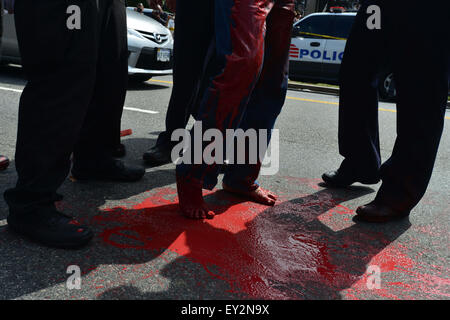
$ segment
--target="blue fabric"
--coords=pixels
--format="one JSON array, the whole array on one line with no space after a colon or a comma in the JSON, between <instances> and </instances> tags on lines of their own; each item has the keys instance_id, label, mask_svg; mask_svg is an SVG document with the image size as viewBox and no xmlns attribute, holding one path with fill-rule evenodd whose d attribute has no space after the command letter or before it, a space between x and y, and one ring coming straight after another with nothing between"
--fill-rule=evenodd
<instances>
[{"instance_id":1,"label":"blue fabric","mask_svg":"<svg viewBox=\"0 0 450 320\"><path fill-rule=\"evenodd\" d=\"M280 1L271 9L273 3L269 1L248 0L236 2L228 0L220 0L215 2L215 54L208 63L204 79L203 92L198 117L202 121L203 131L212 128L219 128L223 133L227 129L265 129L271 131L284 103L287 89L288 57L293 16L293 1ZM256 179L260 171L261 163L256 164L234 165L227 166L224 182L231 187L242 189L254 189L257 185ZM209 165L204 164L178 164L176 175L202 181L205 189L214 189L221 165ZM226 101L232 101L234 105L229 105ZM192 142L190 152L195 149ZM239 98L229 100L231 96ZM292 3L292 7L285 4Z\"/></svg>"}]
</instances>

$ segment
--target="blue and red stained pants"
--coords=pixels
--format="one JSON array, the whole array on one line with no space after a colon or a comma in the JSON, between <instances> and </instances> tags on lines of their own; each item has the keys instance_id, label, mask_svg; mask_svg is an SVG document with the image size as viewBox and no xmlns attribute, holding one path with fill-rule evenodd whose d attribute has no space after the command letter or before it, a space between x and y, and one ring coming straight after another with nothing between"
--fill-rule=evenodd
<instances>
[{"instance_id":1,"label":"blue and red stained pants","mask_svg":"<svg viewBox=\"0 0 450 320\"><path fill-rule=\"evenodd\" d=\"M270 139L270 133L285 101L288 81L288 60L294 13L294 0L263 1L259 0L215 0L214 5L214 33L200 91L200 104L196 121L202 121L203 131L213 128L220 130L225 138L225 129L255 129L258 133L261 128L268 131L267 145ZM258 186L256 181L261 167L261 162L259 158L256 164L238 164L228 165L225 171L224 182L227 186L244 191L255 190ZM220 171L220 164L193 164L182 163L177 166L177 177L203 183L204 188L213 189L217 183L217 178ZM189 150L194 150L193 138Z\"/></svg>"}]
</instances>

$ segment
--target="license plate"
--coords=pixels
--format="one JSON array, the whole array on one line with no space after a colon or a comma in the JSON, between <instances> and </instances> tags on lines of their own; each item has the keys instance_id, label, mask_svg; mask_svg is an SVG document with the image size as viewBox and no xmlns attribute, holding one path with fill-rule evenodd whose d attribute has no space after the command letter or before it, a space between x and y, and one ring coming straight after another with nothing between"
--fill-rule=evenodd
<instances>
[{"instance_id":1,"label":"license plate","mask_svg":"<svg viewBox=\"0 0 450 320\"><path fill-rule=\"evenodd\" d=\"M162 62L169 62L171 58L171 51L168 49L162 49L158 48L157 53L157 61Z\"/></svg>"}]
</instances>

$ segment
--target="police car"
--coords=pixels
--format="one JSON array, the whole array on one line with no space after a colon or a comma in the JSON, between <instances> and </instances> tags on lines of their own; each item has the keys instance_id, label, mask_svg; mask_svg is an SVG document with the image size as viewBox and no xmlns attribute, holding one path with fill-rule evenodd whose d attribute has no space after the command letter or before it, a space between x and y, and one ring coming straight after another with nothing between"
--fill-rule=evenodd
<instances>
[{"instance_id":1,"label":"police car","mask_svg":"<svg viewBox=\"0 0 450 320\"><path fill-rule=\"evenodd\" d=\"M307 16L294 24L293 32L290 50L290 65L289 76L291 80L321 82L334 84L338 84L340 66L343 58L346 42L356 16L356 12L348 12L346 13L315 13ZM384 99L390 99L394 98L396 94L395 85L392 73L387 70L383 70L380 75L379 86L380 97Z\"/></svg>"}]
</instances>

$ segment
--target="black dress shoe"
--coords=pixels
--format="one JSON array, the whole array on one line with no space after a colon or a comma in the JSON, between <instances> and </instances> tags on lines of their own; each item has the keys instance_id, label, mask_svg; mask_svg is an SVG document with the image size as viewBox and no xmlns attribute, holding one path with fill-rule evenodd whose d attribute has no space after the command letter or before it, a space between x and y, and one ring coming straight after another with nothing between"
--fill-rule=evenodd
<instances>
[{"instance_id":1,"label":"black dress shoe","mask_svg":"<svg viewBox=\"0 0 450 320\"><path fill-rule=\"evenodd\" d=\"M149 165L156 166L167 164L172 162L171 155L172 150L172 146L168 144L158 144L151 148L146 152L143 154L143 158L145 162Z\"/></svg>"},{"instance_id":2,"label":"black dress shoe","mask_svg":"<svg viewBox=\"0 0 450 320\"><path fill-rule=\"evenodd\" d=\"M53 208L42 208L33 212L24 214L19 214L11 213L7 218L8 226L15 232L30 239L35 242L52 247L68 249L75 249L86 245L93 237L93 233L88 227L80 225L76 220L69 216L57 211Z\"/></svg>"},{"instance_id":3,"label":"black dress shoe","mask_svg":"<svg viewBox=\"0 0 450 320\"><path fill-rule=\"evenodd\" d=\"M401 219L408 216L410 213L409 211L405 212L400 212L395 210L388 206L378 202L374 201L366 205L358 207L356 211L357 215L357 219L367 222L376 223L383 223L395 220Z\"/></svg>"},{"instance_id":4,"label":"black dress shoe","mask_svg":"<svg viewBox=\"0 0 450 320\"><path fill-rule=\"evenodd\" d=\"M72 170L72 175L76 180L83 181L96 180L122 182L134 182L139 180L145 175L145 169L140 166L136 166L126 165L123 161L111 158L107 160L99 162L98 161L93 165L83 165L75 161Z\"/></svg>"},{"instance_id":5,"label":"black dress shoe","mask_svg":"<svg viewBox=\"0 0 450 320\"><path fill-rule=\"evenodd\" d=\"M364 184L376 184L380 181L380 177L363 177L365 178L358 177L351 173L345 171L339 168L338 170L325 173L321 176L323 180L328 186L341 188L350 186L354 183L358 182Z\"/></svg>"},{"instance_id":6,"label":"black dress shoe","mask_svg":"<svg viewBox=\"0 0 450 320\"><path fill-rule=\"evenodd\" d=\"M122 144L120 144L116 146L113 151L113 157L120 158L124 157L126 154L126 149L124 145Z\"/></svg>"},{"instance_id":7,"label":"black dress shoe","mask_svg":"<svg viewBox=\"0 0 450 320\"><path fill-rule=\"evenodd\" d=\"M10 162L8 158L4 156L0 155L0 171L6 170L8 167Z\"/></svg>"}]
</instances>

